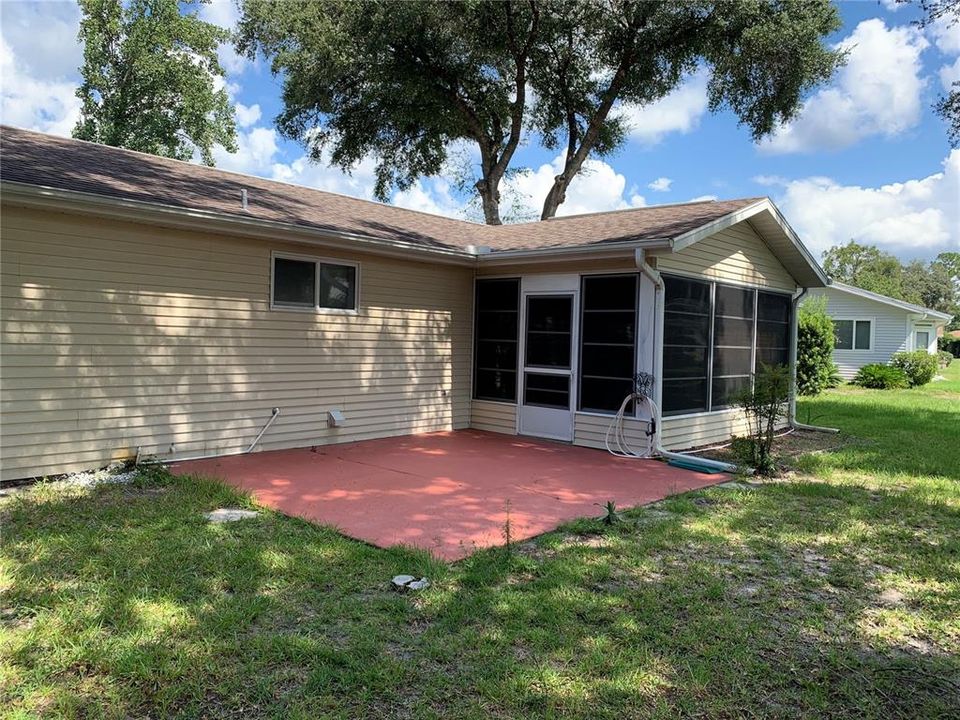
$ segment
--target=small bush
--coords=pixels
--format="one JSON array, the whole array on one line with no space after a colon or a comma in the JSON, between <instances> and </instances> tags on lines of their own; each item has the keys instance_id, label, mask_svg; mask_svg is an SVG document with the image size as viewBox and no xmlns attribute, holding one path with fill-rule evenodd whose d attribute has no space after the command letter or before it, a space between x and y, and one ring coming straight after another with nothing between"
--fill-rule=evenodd
<instances>
[{"instance_id":1,"label":"small bush","mask_svg":"<svg viewBox=\"0 0 960 720\"><path fill-rule=\"evenodd\" d=\"M945 336L938 338L938 346L940 350L950 353L955 358L960 358L960 338Z\"/></svg>"},{"instance_id":2,"label":"small bush","mask_svg":"<svg viewBox=\"0 0 960 720\"><path fill-rule=\"evenodd\" d=\"M944 350L940 350L937 355L939 362L939 366L942 368L947 368L953 362L954 356L949 352Z\"/></svg>"},{"instance_id":3,"label":"small bush","mask_svg":"<svg viewBox=\"0 0 960 720\"><path fill-rule=\"evenodd\" d=\"M870 364L861 367L852 382L856 385L866 388L875 389L898 389L910 387L909 379L902 369L881 364Z\"/></svg>"},{"instance_id":4,"label":"small bush","mask_svg":"<svg viewBox=\"0 0 960 720\"><path fill-rule=\"evenodd\" d=\"M736 405L744 410L751 432L750 443L743 443L734 451L743 453L743 449L748 449L750 457L749 463L759 475L772 476L776 474L776 466L772 454L772 447L778 422L785 414L790 395L791 381L789 366L781 365L768 366L763 363L754 377L753 385L743 390L736 400Z\"/></svg>"},{"instance_id":5,"label":"small bush","mask_svg":"<svg viewBox=\"0 0 960 720\"><path fill-rule=\"evenodd\" d=\"M936 374L938 367L938 360L936 356L931 355L922 349L911 352L902 352L894 354L891 363L894 367L901 368L906 375L911 386L920 386L929 383Z\"/></svg>"},{"instance_id":6,"label":"small bush","mask_svg":"<svg viewBox=\"0 0 960 720\"><path fill-rule=\"evenodd\" d=\"M835 339L833 322L826 310L826 297L815 297L808 299L801 304L798 314L796 374L797 391L801 395L812 396L838 384L834 379L838 377L833 357Z\"/></svg>"}]
</instances>

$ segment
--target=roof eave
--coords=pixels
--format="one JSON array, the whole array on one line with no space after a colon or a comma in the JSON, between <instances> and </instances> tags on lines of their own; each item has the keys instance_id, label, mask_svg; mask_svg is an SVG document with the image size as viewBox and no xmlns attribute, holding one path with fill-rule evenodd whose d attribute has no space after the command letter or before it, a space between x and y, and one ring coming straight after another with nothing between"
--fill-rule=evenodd
<instances>
[{"instance_id":1,"label":"roof eave","mask_svg":"<svg viewBox=\"0 0 960 720\"><path fill-rule=\"evenodd\" d=\"M412 255L440 263L471 265L476 264L476 253L468 249L428 247L414 243L330 229L319 228L251 217L247 218L229 214L142 201L109 197L104 195L8 181L1 181L0 194L4 201L22 206L72 211L120 220L152 224L190 230L201 230L262 239L266 230L272 239L283 240L320 246L349 247L377 254L408 258Z\"/></svg>"},{"instance_id":2,"label":"roof eave","mask_svg":"<svg viewBox=\"0 0 960 720\"><path fill-rule=\"evenodd\" d=\"M672 252L678 252L716 233L741 222L749 220L764 212L769 213L779 229L797 252L809 274L807 277L795 277L799 284L808 287L826 287L829 283L829 279L823 270L772 201L768 198L763 198L757 201L674 238L672 244Z\"/></svg>"}]
</instances>

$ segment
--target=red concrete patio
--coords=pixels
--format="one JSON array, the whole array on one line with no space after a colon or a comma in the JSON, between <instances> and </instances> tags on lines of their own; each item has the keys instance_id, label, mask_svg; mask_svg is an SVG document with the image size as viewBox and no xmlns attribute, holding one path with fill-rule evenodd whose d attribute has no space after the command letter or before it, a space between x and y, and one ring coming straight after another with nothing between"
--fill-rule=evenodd
<instances>
[{"instance_id":1,"label":"red concrete patio","mask_svg":"<svg viewBox=\"0 0 960 720\"><path fill-rule=\"evenodd\" d=\"M302 449L275 451L177 463L173 472L215 477L252 493L260 503L291 515L336 527L345 534L382 547L403 544L422 547L447 560L459 560L478 549L502 544L508 508L513 538L520 540L542 534L573 518L600 515L598 504L612 499L621 508L649 503L677 493L700 488L723 481L724 475L698 473L675 468L658 461L615 458L606 452L557 443L471 430L416 435Z\"/></svg>"}]
</instances>

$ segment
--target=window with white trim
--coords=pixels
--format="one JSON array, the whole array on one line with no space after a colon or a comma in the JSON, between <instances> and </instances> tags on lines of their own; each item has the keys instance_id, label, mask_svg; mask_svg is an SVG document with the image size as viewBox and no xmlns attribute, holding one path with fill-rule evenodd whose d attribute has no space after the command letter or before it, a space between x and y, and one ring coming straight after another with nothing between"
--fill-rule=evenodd
<instances>
[{"instance_id":1,"label":"window with white trim","mask_svg":"<svg viewBox=\"0 0 960 720\"><path fill-rule=\"evenodd\" d=\"M926 350L929 348L930 340L930 332L926 330L918 330L916 333L916 338L915 345L917 350Z\"/></svg>"},{"instance_id":2,"label":"window with white trim","mask_svg":"<svg viewBox=\"0 0 960 720\"><path fill-rule=\"evenodd\" d=\"M852 350L871 350L872 320L834 319L835 339L835 349L843 351Z\"/></svg>"},{"instance_id":3,"label":"window with white trim","mask_svg":"<svg viewBox=\"0 0 960 720\"><path fill-rule=\"evenodd\" d=\"M357 290L358 268L356 264L292 256L274 255L272 261L272 307L282 309L356 311L358 307L358 295Z\"/></svg>"}]
</instances>

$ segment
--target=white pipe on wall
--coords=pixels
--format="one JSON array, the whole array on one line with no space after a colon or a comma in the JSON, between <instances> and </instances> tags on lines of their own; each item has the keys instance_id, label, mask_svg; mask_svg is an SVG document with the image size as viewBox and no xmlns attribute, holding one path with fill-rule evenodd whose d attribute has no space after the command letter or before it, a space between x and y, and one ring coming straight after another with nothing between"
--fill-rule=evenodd
<instances>
[{"instance_id":1,"label":"white pipe on wall","mask_svg":"<svg viewBox=\"0 0 960 720\"><path fill-rule=\"evenodd\" d=\"M281 411L279 407L273 407L271 416L262 428L251 444L245 452L248 453L252 452L253 450L267 430L279 415Z\"/></svg>"}]
</instances>

